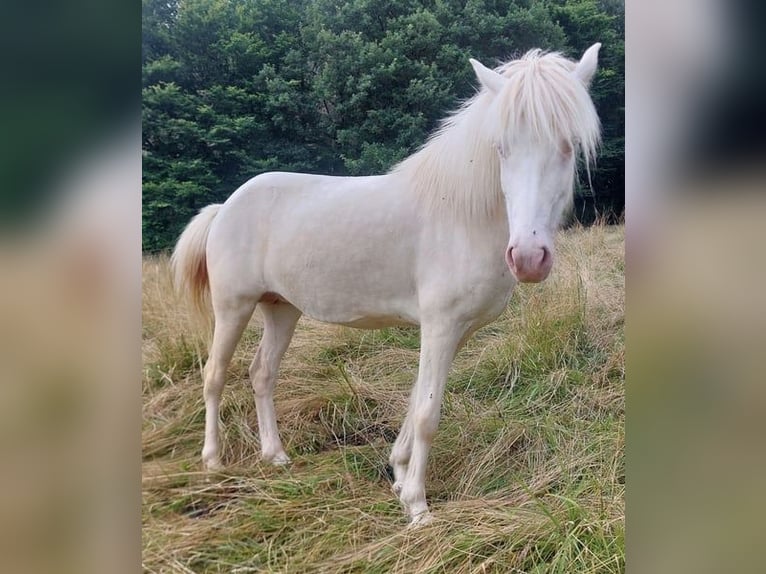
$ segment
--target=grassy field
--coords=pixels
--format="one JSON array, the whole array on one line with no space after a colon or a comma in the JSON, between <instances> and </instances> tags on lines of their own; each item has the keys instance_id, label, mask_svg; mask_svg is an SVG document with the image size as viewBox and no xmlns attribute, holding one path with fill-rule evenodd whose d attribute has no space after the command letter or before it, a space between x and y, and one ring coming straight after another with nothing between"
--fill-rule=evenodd
<instances>
[{"instance_id":1,"label":"grassy field","mask_svg":"<svg viewBox=\"0 0 766 574\"><path fill-rule=\"evenodd\" d=\"M143 309L143 567L145 572L328 572L481 573L494 572L559 573L624 572L624 228L599 226L571 229L560 234L555 271L544 284L519 286L502 318L478 332L457 357L450 376L440 428L431 453L426 485L434 524L409 530L386 471L387 456L403 417L418 358L417 329L353 330L302 319L283 363L275 398L283 443L294 464L285 469L260 464L256 417L247 371L262 330L257 311L240 344L230 369L221 409L225 472L206 477L200 463L204 415L200 371L206 338L188 325L184 306L172 293L166 258L144 260Z\"/></svg>"}]
</instances>

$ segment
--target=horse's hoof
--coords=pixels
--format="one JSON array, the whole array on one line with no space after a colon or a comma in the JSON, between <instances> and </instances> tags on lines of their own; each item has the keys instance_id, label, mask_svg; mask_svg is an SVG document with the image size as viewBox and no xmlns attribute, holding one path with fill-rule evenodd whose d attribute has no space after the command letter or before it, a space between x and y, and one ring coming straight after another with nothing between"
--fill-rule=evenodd
<instances>
[{"instance_id":1,"label":"horse's hoof","mask_svg":"<svg viewBox=\"0 0 766 574\"><path fill-rule=\"evenodd\" d=\"M224 466L219 459L211 459L203 461L204 467L207 472L219 472L224 470Z\"/></svg>"},{"instance_id":2,"label":"horse's hoof","mask_svg":"<svg viewBox=\"0 0 766 574\"><path fill-rule=\"evenodd\" d=\"M400 495L402 491L403 485L401 481L398 481L393 483L392 487L392 491L398 496Z\"/></svg>"},{"instance_id":3,"label":"horse's hoof","mask_svg":"<svg viewBox=\"0 0 766 574\"><path fill-rule=\"evenodd\" d=\"M411 519L411 521L408 525L408 529L419 528L431 524L434 520L433 514L430 511L426 510L416 515Z\"/></svg>"},{"instance_id":4,"label":"horse's hoof","mask_svg":"<svg viewBox=\"0 0 766 574\"><path fill-rule=\"evenodd\" d=\"M263 460L275 466L287 466L292 462L288 455L283 452L268 458L264 457Z\"/></svg>"}]
</instances>

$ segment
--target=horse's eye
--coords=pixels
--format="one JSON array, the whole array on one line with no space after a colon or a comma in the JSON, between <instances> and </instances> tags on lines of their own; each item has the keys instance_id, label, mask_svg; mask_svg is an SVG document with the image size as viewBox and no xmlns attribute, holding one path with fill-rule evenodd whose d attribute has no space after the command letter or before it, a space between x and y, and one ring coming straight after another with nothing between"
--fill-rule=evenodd
<instances>
[{"instance_id":1,"label":"horse's eye","mask_svg":"<svg viewBox=\"0 0 766 574\"><path fill-rule=\"evenodd\" d=\"M568 158L572 155L573 151L572 145L568 142L564 141L560 146L560 151L562 155Z\"/></svg>"},{"instance_id":2,"label":"horse's eye","mask_svg":"<svg viewBox=\"0 0 766 574\"><path fill-rule=\"evenodd\" d=\"M502 144L497 142L494 146L498 154L501 158L506 158L506 152Z\"/></svg>"}]
</instances>

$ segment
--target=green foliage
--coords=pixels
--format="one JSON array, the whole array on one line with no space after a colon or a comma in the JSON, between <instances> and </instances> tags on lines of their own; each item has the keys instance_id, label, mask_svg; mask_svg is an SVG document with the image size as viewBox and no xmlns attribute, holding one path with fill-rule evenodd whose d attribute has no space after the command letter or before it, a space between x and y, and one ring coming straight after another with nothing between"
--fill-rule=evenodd
<instances>
[{"instance_id":1,"label":"green foliage","mask_svg":"<svg viewBox=\"0 0 766 574\"><path fill-rule=\"evenodd\" d=\"M467 61L472 56L492 65L535 47L561 51L574 58L595 41L603 42L600 66L592 91L604 128L604 141L597 168L592 174L592 207L603 213L621 212L624 204L624 3L593 0L313 0L299 3L282 0L143 0L143 36L142 51L144 183L144 250L157 251L171 246L190 217L205 204L226 199L243 182L264 171L279 170L345 175L364 175L383 172L418 148L449 110L473 93L476 82Z\"/></svg>"}]
</instances>

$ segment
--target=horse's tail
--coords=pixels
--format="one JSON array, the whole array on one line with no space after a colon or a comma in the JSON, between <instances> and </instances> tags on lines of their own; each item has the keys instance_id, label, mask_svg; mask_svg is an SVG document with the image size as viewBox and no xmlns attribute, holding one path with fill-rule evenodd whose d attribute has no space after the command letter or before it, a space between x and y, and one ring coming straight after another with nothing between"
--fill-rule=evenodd
<instances>
[{"instance_id":1,"label":"horse's tail","mask_svg":"<svg viewBox=\"0 0 766 574\"><path fill-rule=\"evenodd\" d=\"M209 280L206 255L206 248L209 231L212 223L222 204L212 204L202 209L191 221L184 230L177 243L171 258L171 264L175 287L178 293L187 297L191 305L192 311L196 318L203 320L208 317L207 301L209 292Z\"/></svg>"}]
</instances>

